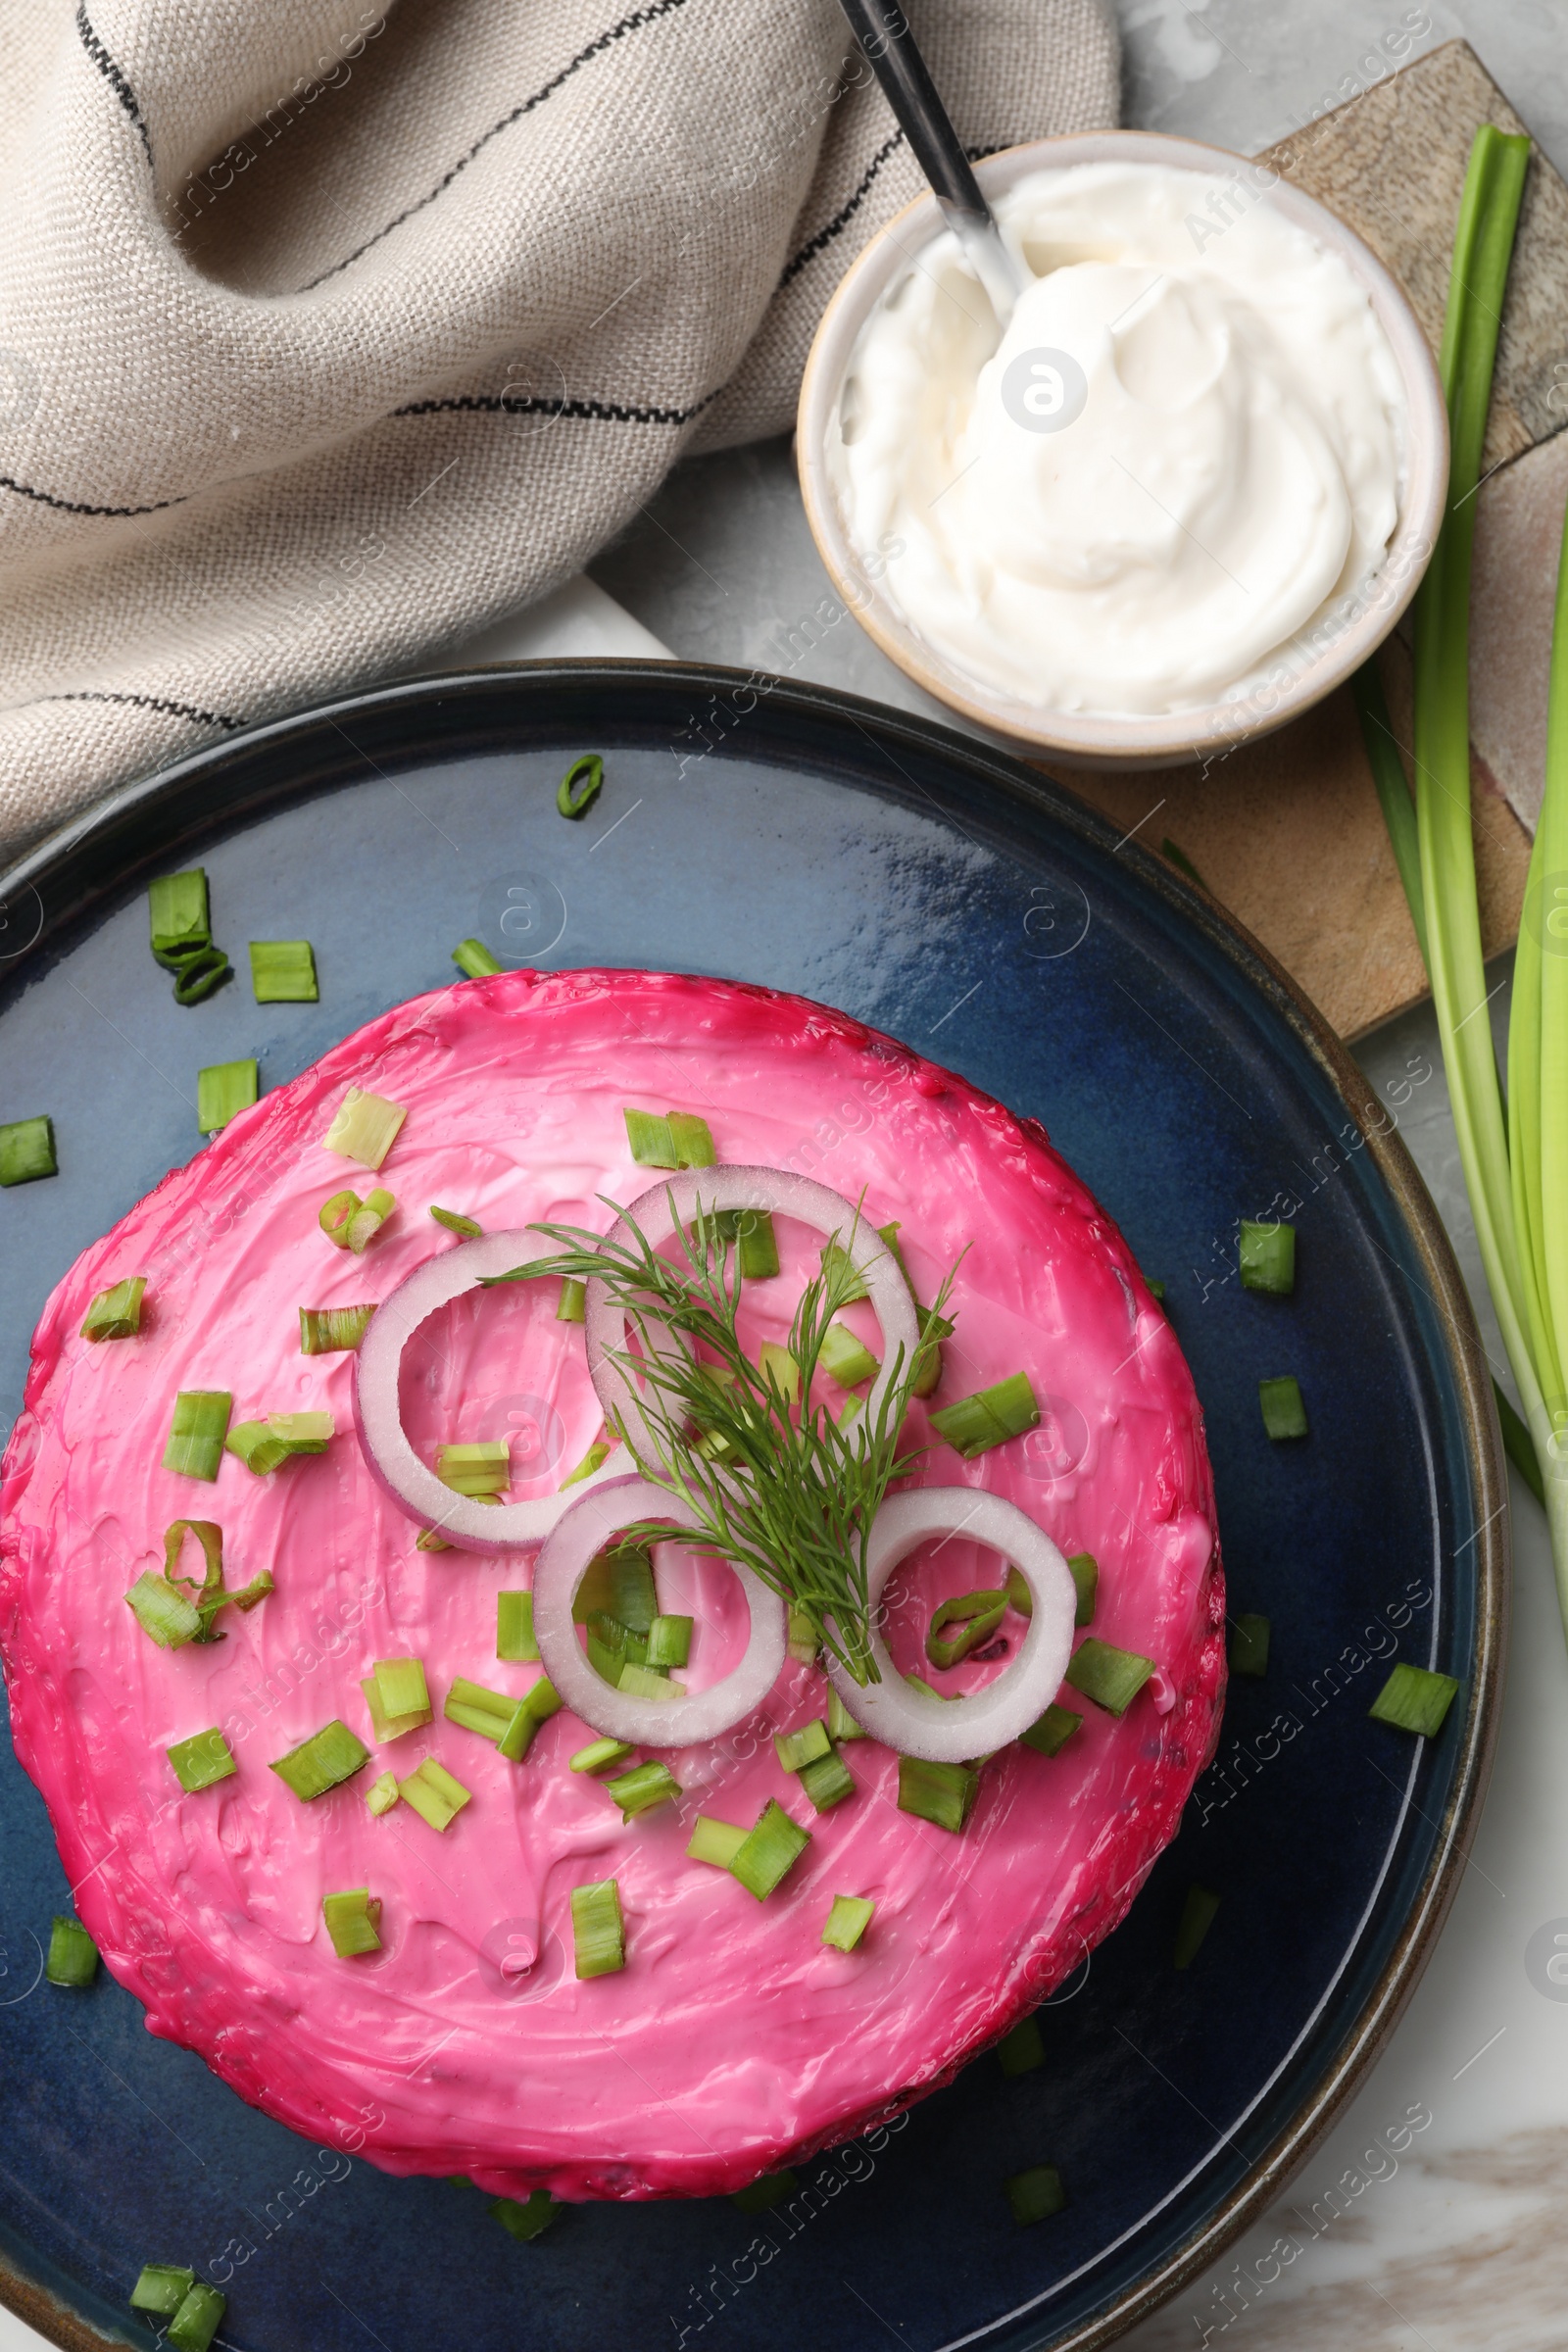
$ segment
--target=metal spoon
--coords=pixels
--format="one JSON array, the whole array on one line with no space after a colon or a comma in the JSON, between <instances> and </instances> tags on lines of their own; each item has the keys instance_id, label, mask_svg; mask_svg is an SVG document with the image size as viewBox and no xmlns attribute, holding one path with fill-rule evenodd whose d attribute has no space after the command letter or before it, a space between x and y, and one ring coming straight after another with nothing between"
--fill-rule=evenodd
<instances>
[{"instance_id":1,"label":"metal spoon","mask_svg":"<svg viewBox=\"0 0 1568 2352\"><path fill-rule=\"evenodd\" d=\"M897 0L842 0L843 9L930 185L947 223L955 232L1004 329L1027 277L1004 239Z\"/></svg>"}]
</instances>

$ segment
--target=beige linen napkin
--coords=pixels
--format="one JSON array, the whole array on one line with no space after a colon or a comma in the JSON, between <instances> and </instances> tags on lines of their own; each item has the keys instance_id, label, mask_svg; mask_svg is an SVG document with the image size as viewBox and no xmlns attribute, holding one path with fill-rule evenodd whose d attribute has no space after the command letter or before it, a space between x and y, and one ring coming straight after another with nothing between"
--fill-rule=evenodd
<instances>
[{"instance_id":1,"label":"beige linen napkin","mask_svg":"<svg viewBox=\"0 0 1568 2352\"><path fill-rule=\"evenodd\" d=\"M261 719L409 666L571 575L636 513L679 453L785 429L809 336L835 281L873 228L919 191L918 174L833 0L402 0L385 15L358 0L0 1L6 78L0 105L0 849L17 848L121 781ZM1099 0L911 0L911 20L975 152L1115 120L1118 46Z\"/></svg>"}]
</instances>

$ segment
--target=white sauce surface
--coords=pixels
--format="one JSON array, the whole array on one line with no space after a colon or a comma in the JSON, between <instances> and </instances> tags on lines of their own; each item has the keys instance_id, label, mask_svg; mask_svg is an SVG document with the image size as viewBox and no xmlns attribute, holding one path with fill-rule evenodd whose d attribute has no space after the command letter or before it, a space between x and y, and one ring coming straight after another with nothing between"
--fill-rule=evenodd
<instances>
[{"instance_id":1,"label":"white sauce surface","mask_svg":"<svg viewBox=\"0 0 1568 2352\"><path fill-rule=\"evenodd\" d=\"M980 683L1043 709L1123 715L1162 714L1245 695L1274 654L1377 572L1397 520L1404 473L1405 403L1394 351L1348 266L1276 212L1264 189L1160 166L1116 163L1034 173L998 202L1002 226L1034 273L1004 335L950 233L924 248L866 323L852 362L828 457L849 537L875 578L879 544L904 543L885 574L891 598L940 657Z\"/></svg>"}]
</instances>

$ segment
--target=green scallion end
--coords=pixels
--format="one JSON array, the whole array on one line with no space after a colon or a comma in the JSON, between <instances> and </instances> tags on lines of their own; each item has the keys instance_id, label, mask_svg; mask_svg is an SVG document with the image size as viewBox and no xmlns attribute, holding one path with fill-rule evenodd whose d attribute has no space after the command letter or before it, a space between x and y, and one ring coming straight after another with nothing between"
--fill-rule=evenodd
<instances>
[{"instance_id":1,"label":"green scallion end","mask_svg":"<svg viewBox=\"0 0 1568 2352\"><path fill-rule=\"evenodd\" d=\"M481 940L471 936L463 940L452 953L452 959L465 977L472 979L500 974L504 966Z\"/></svg>"},{"instance_id":2,"label":"green scallion end","mask_svg":"<svg viewBox=\"0 0 1568 2352\"><path fill-rule=\"evenodd\" d=\"M202 1067L198 1072L197 1120L199 1131L206 1136L219 1132L242 1110L254 1104L259 1098L259 1067L254 1057Z\"/></svg>"},{"instance_id":3,"label":"green scallion end","mask_svg":"<svg viewBox=\"0 0 1568 2352\"><path fill-rule=\"evenodd\" d=\"M1026 2016L997 2044L996 2053L1003 2075L1009 2079L1016 2079L1036 2070L1045 2062L1045 2051L1043 2037L1037 2017L1031 2014Z\"/></svg>"},{"instance_id":4,"label":"green scallion end","mask_svg":"<svg viewBox=\"0 0 1568 2352\"><path fill-rule=\"evenodd\" d=\"M1092 1623L1097 1600L1099 1574L1098 1563L1094 1555L1085 1550L1068 1556L1067 1565L1073 1578L1076 1593L1075 1627L1081 1629Z\"/></svg>"},{"instance_id":5,"label":"green scallion end","mask_svg":"<svg viewBox=\"0 0 1568 2352\"><path fill-rule=\"evenodd\" d=\"M961 1832L967 1822L979 1790L979 1768L959 1763L938 1762L900 1756L898 1809L926 1820L952 1833Z\"/></svg>"},{"instance_id":6,"label":"green scallion end","mask_svg":"<svg viewBox=\"0 0 1568 2352\"><path fill-rule=\"evenodd\" d=\"M842 1388L853 1389L873 1379L879 1368L879 1360L846 1325L835 1322L830 1324L822 1336L817 1360L820 1369Z\"/></svg>"},{"instance_id":7,"label":"green scallion end","mask_svg":"<svg viewBox=\"0 0 1568 2352\"><path fill-rule=\"evenodd\" d=\"M163 2264L148 2264L143 2267L129 2297L131 2308L170 2318L173 2315L195 2282L195 2275L192 2269Z\"/></svg>"},{"instance_id":8,"label":"green scallion end","mask_svg":"<svg viewBox=\"0 0 1568 2352\"><path fill-rule=\"evenodd\" d=\"M533 2241L559 2218L563 2206L547 2189L531 2191L526 2202L500 2196L490 2202L489 2211L514 2239L524 2243Z\"/></svg>"},{"instance_id":9,"label":"green scallion end","mask_svg":"<svg viewBox=\"0 0 1568 2352\"><path fill-rule=\"evenodd\" d=\"M1015 2222L1028 2225L1053 2217L1064 2209L1067 2201L1059 2171L1055 2166L1044 2165L1030 2168L1008 2179L1003 2185Z\"/></svg>"},{"instance_id":10,"label":"green scallion end","mask_svg":"<svg viewBox=\"0 0 1568 2352\"><path fill-rule=\"evenodd\" d=\"M1460 1685L1453 1677L1402 1663L1396 1665L1368 1711L1371 1718L1423 1737L1434 1737L1440 1732Z\"/></svg>"},{"instance_id":11,"label":"green scallion end","mask_svg":"<svg viewBox=\"0 0 1568 2352\"><path fill-rule=\"evenodd\" d=\"M689 1662L695 1621L690 1615L659 1614L655 1618L647 1636L648 1650L647 1663L650 1668L685 1668Z\"/></svg>"},{"instance_id":12,"label":"green scallion end","mask_svg":"<svg viewBox=\"0 0 1568 2352\"><path fill-rule=\"evenodd\" d=\"M1078 1713L1053 1702L1031 1728L1020 1735L1021 1742L1048 1757L1055 1756L1080 1728L1083 1719Z\"/></svg>"},{"instance_id":13,"label":"green scallion end","mask_svg":"<svg viewBox=\"0 0 1568 2352\"><path fill-rule=\"evenodd\" d=\"M625 1967L624 1923L617 1883L614 1878L574 1887L570 1894L576 1978L583 1981L617 1972Z\"/></svg>"},{"instance_id":14,"label":"green scallion end","mask_svg":"<svg viewBox=\"0 0 1568 2352\"><path fill-rule=\"evenodd\" d=\"M187 1793L196 1793L237 1773L237 1762L221 1731L215 1726L170 1747L167 1753L180 1787Z\"/></svg>"},{"instance_id":15,"label":"green scallion end","mask_svg":"<svg viewBox=\"0 0 1568 2352\"><path fill-rule=\"evenodd\" d=\"M774 1736L774 1744L780 1766L788 1773L797 1774L808 1764L832 1752L832 1745L827 1723L815 1719L793 1733Z\"/></svg>"},{"instance_id":16,"label":"green scallion end","mask_svg":"<svg viewBox=\"0 0 1568 2352\"><path fill-rule=\"evenodd\" d=\"M313 949L308 940L249 942L249 952L254 999L258 1004L273 1002L313 1003L318 1001L318 988Z\"/></svg>"},{"instance_id":17,"label":"green scallion end","mask_svg":"<svg viewBox=\"0 0 1568 2352\"><path fill-rule=\"evenodd\" d=\"M225 1392L178 1392L161 1466L172 1473L213 1483L218 1477L232 1409L232 1394Z\"/></svg>"},{"instance_id":18,"label":"green scallion end","mask_svg":"<svg viewBox=\"0 0 1568 2352\"><path fill-rule=\"evenodd\" d=\"M354 1775L369 1760L369 1750L340 1719L334 1719L270 1766L303 1802L316 1799Z\"/></svg>"},{"instance_id":19,"label":"green scallion end","mask_svg":"<svg viewBox=\"0 0 1568 2352\"><path fill-rule=\"evenodd\" d=\"M434 1221L461 1239L468 1240L482 1238L483 1228L477 1220L466 1214L437 1205L431 1205L428 1212Z\"/></svg>"},{"instance_id":20,"label":"green scallion end","mask_svg":"<svg viewBox=\"0 0 1568 2352\"><path fill-rule=\"evenodd\" d=\"M1239 1263L1241 1282L1246 1289L1282 1296L1295 1292L1296 1229L1289 1223L1241 1220L1239 1240Z\"/></svg>"},{"instance_id":21,"label":"green scallion end","mask_svg":"<svg viewBox=\"0 0 1568 2352\"><path fill-rule=\"evenodd\" d=\"M1027 1374L1021 1371L982 1391L931 1412L931 1427L967 1459L1039 1426L1040 1409Z\"/></svg>"},{"instance_id":22,"label":"green scallion end","mask_svg":"<svg viewBox=\"0 0 1568 2352\"><path fill-rule=\"evenodd\" d=\"M1133 1653L1089 1636L1072 1655L1064 1679L1071 1687L1116 1717L1122 1716L1154 1670L1154 1662L1139 1653Z\"/></svg>"},{"instance_id":23,"label":"green scallion end","mask_svg":"<svg viewBox=\"0 0 1568 2352\"><path fill-rule=\"evenodd\" d=\"M1261 1379L1258 1384L1261 1414L1267 1436L1275 1442L1301 1439L1308 1435L1308 1424L1301 1393L1295 1376L1285 1376Z\"/></svg>"},{"instance_id":24,"label":"green scallion end","mask_svg":"<svg viewBox=\"0 0 1568 2352\"><path fill-rule=\"evenodd\" d=\"M740 1827L714 1818L700 1815L694 1824L692 1836L685 1850L689 1858L728 1871L750 1833Z\"/></svg>"},{"instance_id":25,"label":"green scallion end","mask_svg":"<svg viewBox=\"0 0 1568 2352\"><path fill-rule=\"evenodd\" d=\"M146 1277L130 1277L97 1294L80 1328L80 1336L94 1343L130 1337L139 1334L142 1301L147 1282Z\"/></svg>"},{"instance_id":26,"label":"green scallion end","mask_svg":"<svg viewBox=\"0 0 1568 2352\"><path fill-rule=\"evenodd\" d=\"M1004 1589L986 1589L948 1598L933 1611L925 1640L925 1656L933 1666L944 1669L954 1666L993 1637L1007 1607L1008 1594ZM962 1629L950 1640L941 1639L944 1629L953 1624Z\"/></svg>"},{"instance_id":27,"label":"green scallion end","mask_svg":"<svg viewBox=\"0 0 1568 2352\"><path fill-rule=\"evenodd\" d=\"M568 1767L573 1773L596 1776L612 1769L634 1752L629 1743L609 1738L601 1738L570 1756Z\"/></svg>"},{"instance_id":28,"label":"green scallion end","mask_svg":"<svg viewBox=\"0 0 1568 2352\"><path fill-rule=\"evenodd\" d=\"M828 1917L821 1934L821 1943L845 1953L852 1952L859 1942L874 1913L875 1903L871 1898L838 1895L833 1898Z\"/></svg>"},{"instance_id":29,"label":"green scallion end","mask_svg":"<svg viewBox=\"0 0 1568 2352\"><path fill-rule=\"evenodd\" d=\"M564 1323L584 1323L586 1315L586 1282L567 1277L562 1279L555 1320Z\"/></svg>"},{"instance_id":30,"label":"green scallion end","mask_svg":"<svg viewBox=\"0 0 1568 2352\"><path fill-rule=\"evenodd\" d=\"M623 1822L628 1822L660 1803L677 1798L682 1791L667 1765L661 1761L650 1761L601 1785L621 1810Z\"/></svg>"},{"instance_id":31,"label":"green scallion end","mask_svg":"<svg viewBox=\"0 0 1568 2352\"><path fill-rule=\"evenodd\" d=\"M1194 1883L1188 1889L1175 1939L1173 1962L1177 1970L1184 1971L1190 1967L1210 1929L1221 1899L1217 1893Z\"/></svg>"},{"instance_id":32,"label":"green scallion end","mask_svg":"<svg viewBox=\"0 0 1568 2352\"><path fill-rule=\"evenodd\" d=\"M810 1841L810 1833L796 1823L775 1800L770 1798L729 1864L733 1876L760 1900L769 1896Z\"/></svg>"},{"instance_id":33,"label":"green scallion end","mask_svg":"<svg viewBox=\"0 0 1568 2352\"><path fill-rule=\"evenodd\" d=\"M1263 1679L1267 1669L1270 1636L1270 1621L1265 1615L1242 1614L1232 1621L1228 1646L1228 1666L1232 1675L1250 1679Z\"/></svg>"},{"instance_id":34,"label":"green scallion end","mask_svg":"<svg viewBox=\"0 0 1568 2352\"><path fill-rule=\"evenodd\" d=\"M52 1118L46 1114L0 1125L0 1188L8 1188L57 1175L58 1169Z\"/></svg>"},{"instance_id":35,"label":"green scallion end","mask_svg":"<svg viewBox=\"0 0 1568 2352\"><path fill-rule=\"evenodd\" d=\"M57 1916L53 1919L45 1965L45 1979L52 1985L80 1988L92 1983L96 1975L100 1957L97 1946L84 1927L74 1917Z\"/></svg>"},{"instance_id":36,"label":"green scallion end","mask_svg":"<svg viewBox=\"0 0 1568 2352\"><path fill-rule=\"evenodd\" d=\"M169 2322L166 2342L175 2352L207 2352L226 2311L226 2298L216 2288L197 2278Z\"/></svg>"},{"instance_id":37,"label":"green scallion end","mask_svg":"<svg viewBox=\"0 0 1568 2352\"><path fill-rule=\"evenodd\" d=\"M839 1695L836 1687L830 1685L827 1705L826 1728L831 1740L836 1743L862 1739L866 1736L863 1730L850 1713Z\"/></svg>"},{"instance_id":38,"label":"green scallion end","mask_svg":"<svg viewBox=\"0 0 1568 2352\"><path fill-rule=\"evenodd\" d=\"M808 1762L799 1770L800 1785L818 1814L825 1812L856 1792L856 1781L835 1749Z\"/></svg>"},{"instance_id":39,"label":"green scallion end","mask_svg":"<svg viewBox=\"0 0 1568 2352\"><path fill-rule=\"evenodd\" d=\"M443 1834L458 1813L470 1801L471 1792L432 1757L426 1757L410 1777L398 1785L401 1798L432 1828Z\"/></svg>"},{"instance_id":40,"label":"green scallion end","mask_svg":"<svg viewBox=\"0 0 1568 2352\"><path fill-rule=\"evenodd\" d=\"M496 1654L498 1661L516 1663L538 1662L540 1655L533 1630L533 1597L530 1590L504 1590L497 1593L497 1638Z\"/></svg>"},{"instance_id":41,"label":"green scallion end","mask_svg":"<svg viewBox=\"0 0 1568 2352\"><path fill-rule=\"evenodd\" d=\"M368 1887L324 1894L322 1904L324 1921L335 1954L339 1957L353 1957L381 1949L381 1940L378 1931L381 1906L380 1898L370 1898Z\"/></svg>"}]
</instances>

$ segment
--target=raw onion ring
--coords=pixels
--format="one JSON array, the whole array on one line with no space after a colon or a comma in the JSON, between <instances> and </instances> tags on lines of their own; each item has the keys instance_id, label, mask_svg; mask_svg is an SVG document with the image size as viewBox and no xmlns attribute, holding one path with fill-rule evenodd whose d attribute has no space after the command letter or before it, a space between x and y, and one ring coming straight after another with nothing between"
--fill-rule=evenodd
<instances>
[{"instance_id":1,"label":"raw onion ring","mask_svg":"<svg viewBox=\"0 0 1568 2352\"><path fill-rule=\"evenodd\" d=\"M1071 1655L1077 1600L1073 1578L1059 1547L1018 1506L985 1490L935 1487L906 1491L885 1499L872 1524L867 1553L867 1592L871 1653L883 1679L861 1687L840 1661L827 1654L823 1660L842 1700L866 1733L902 1753L928 1761L960 1762L993 1752L1028 1731L1057 1694ZM939 1700L913 1689L896 1669L877 1626L879 1598L893 1571L927 1537L960 1535L1002 1552L1028 1584L1034 1607L1018 1655L983 1690L959 1698Z\"/></svg>"},{"instance_id":2,"label":"raw onion ring","mask_svg":"<svg viewBox=\"0 0 1568 2352\"><path fill-rule=\"evenodd\" d=\"M877 1232L848 1200L819 1183L768 1166L720 1164L674 1173L637 1198L606 1237L621 1245L634 1242L633 1222L654 1249L693 1217L700 1201L706 1212L754 1209L797 1219L826 1239L837 1238L861 1278L882 1330L884 1359L867 1395L861 1427L872 1427L902 1346L902 1372L908 1373L920 1337L914 1302L903 1271ZM610 1427L619 1427L636 1454L648 1462L661 1463L663 1457L627 1376L610 1357L626 1349L626 1318L600 1278L586 1285L585 1339L589 1370Z\"/></svg>"},{"instance_id":3,"label":"raw onion ring","mask_svg":"<svg viewBox=\"0 0 1568 2352\"><path fill-rule=\"evenodd\" d=\"M455 1493L417 1456L402 1426L398 1381L404 1349L419 1326L441 1307L490 1278L552 1255L533 1233L514 1231L484 1235L433 1255L415 1271L375 1310L357 1353L354 1392L356 1420L367 1462L380 1486L405 1512L462 1548L490 1554L541 1542L586 1492L625 1473L611 1460L591 1475L557 1494L493 1505Z\"/></svg>"},{"instance_id":4,"label":"raw onion ring","mask_svg":"<svg viewBox=\"0 0 1568 2352\"><path fill-rule=\"evenodd\" d=\"M598 1734L641 1746L674 1748L713 1740L751 1714L763 1701L783 1669L788 1647L785 1603L742 1563L728 1563L740 1583L750 1611L751 1632L744 1657L732 1671L705 1690L667 1700L651 1699L613 1689L595 1669L577 1639L571 1606L588 1564L610 1540L638 1519L657 1518L682 1529L698 1529L702 1523L676 1497L638 1477L622 1477L576 1498L544 1544L533 1573L533 1630L545 1672L565 1705Z\"/></svg>"}]
</instances>

